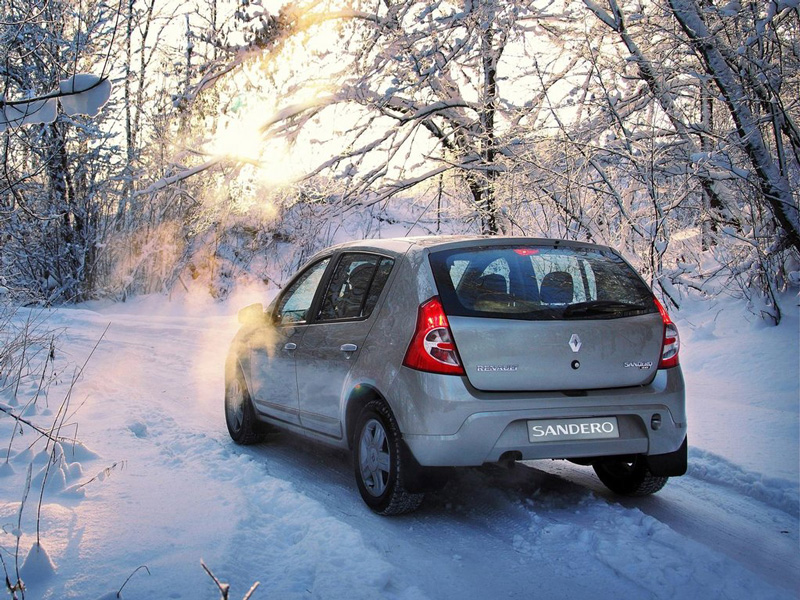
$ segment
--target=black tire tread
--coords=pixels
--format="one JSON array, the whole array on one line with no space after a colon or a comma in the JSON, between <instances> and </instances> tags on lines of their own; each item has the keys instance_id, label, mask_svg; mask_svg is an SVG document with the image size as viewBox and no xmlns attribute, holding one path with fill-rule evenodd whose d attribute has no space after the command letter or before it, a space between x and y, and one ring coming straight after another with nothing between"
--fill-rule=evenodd
<instances>
[{"instance_id":1,"label":"black tire tread","mask_svg":"<svg viewBox=\"0 0 800 600\"><path fill-rule=\"evenodd\" d=\"M231 430L230 426L227 422L227 406L225 407L226 417L226 423L230 435L233 441L239 445L251 445L263 442L266 436L264 430L259 425L244 378L239 368L237 368L235 375L242 389L244 398L244 413L241 431L237 433ZM225 400L226 406L228 401L229 387L226 382L225 393Z\"/></svg>"},{"instance_id":2,"label":"black tire tread","mask_svg":"<svg viewBox=\"0 0 800 600\"><path fill-rule=\"evenodd\" d=\"M381 400L372 400L366 404L360 415L356 435L356 441L353 454L355 471L359 489L363 498L373 511L384 516L393 516L412 512L420 506L424 499L425 493L413 493L406 490L404 483L406 465L403 460L402 438L396 421L387 405ZM369 498L362 489L358 455L359 440L364 424L374 415L382 421L393 450L392 456L397 476L389 483L388 498L376 504L371 502Z\"/></svg>"},{"instance_id":3,"label":"black tire tread","mask_svg":"<svg viewBox=\"0 0 800 600\"><path fill-rule=\"evenodd\" d=\"M627 495L635 497L641 497L650 495L658 492L665 486L669 478L670 477L656 476L648 473L639 485Z\"/></svg>"},{"instance_id":4,"label":"black tire tread","mask_svg":"<svg viewBox=\"0 0 800 600\"><path fill-rule=\"evenodd\" d=\"M652 475L643 457L635 457L629 472L623 475L613 469L609 470L609 466L616 467L624 462L602 461L593 465L596 474L603 484L616 494L632 497L642 497L654 494L662 489L668 481L669 477Z\"/></svg>"}]
</instances>

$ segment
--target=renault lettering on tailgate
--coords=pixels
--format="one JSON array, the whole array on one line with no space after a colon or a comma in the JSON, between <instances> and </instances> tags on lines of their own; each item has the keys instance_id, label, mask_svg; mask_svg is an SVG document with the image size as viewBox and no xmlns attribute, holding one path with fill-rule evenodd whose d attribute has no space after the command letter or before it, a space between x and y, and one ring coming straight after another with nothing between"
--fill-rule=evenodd
<instances>
[{"instance_id":1,"label":"renault lettering on tailgate","mask_svg":"<svg viewBox=\"0 0 800 600\"><path fill-rule=\"evenodd\" d=\"M563 419L547 420L534 420L528 421L528 427L529 439L531 443L569 440L619 438L619 431L616 417L604 417L601 418Z\"/></svg>"}]
</instances>

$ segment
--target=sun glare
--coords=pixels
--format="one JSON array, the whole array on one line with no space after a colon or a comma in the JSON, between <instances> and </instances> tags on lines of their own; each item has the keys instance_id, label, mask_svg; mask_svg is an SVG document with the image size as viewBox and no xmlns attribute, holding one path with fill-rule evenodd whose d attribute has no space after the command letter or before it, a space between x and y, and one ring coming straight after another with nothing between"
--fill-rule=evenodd
<instances>
[{"instance_id":1,"label":"sun glare","mask_svg":"<svg viewBox=\"0 0 800 600\"><path fill-rule=\"evenodd\" d=\"M301 162L294 157L297 149L290 146L285 140L266 137L261 131L260 125L263 120L263 111L253 111L260 115L242 115L224 125L206 148L211 155L246 164L253 168L248 169L250 178L266 184L276 185L293 181L302 176L303 170Z\"/></svg>"},{"instance_id":2,"label":"sun glare","mask_svg":"<svg viewBox=\"0 0 800 600\"><path fill-rule=\"evenodd\" d=\"M340 19L328 18L330 6L319 14L309 13L303 15L307 22L301 34L287 40L283 45L280 57L268 55L252 62L237 76L233 87L240 95L231 98L218 118L215 134L204 149L212 156L248 165L246 177L242 169L242 177L263 186L277 186L296 181L324 160L324 145L340 138L341 119L315 118L311 126L296 127L307 115L332 101L340 86L341 59L337 49L342 43ZM273 0L270 11L278 11L283 2ZM303 73L302 84L295 80L299 72ZM263 70L270 71L270 77L263 77Z\"/></svg>"},{"instance_id":3,"label":"sun glare","mask_svg":"<svg viewBox=\"0 0 800 600\"><path fill-rule=\"evenodd\" d=\"M243 115L235 121L230 120L221 127L211 144L209 149L212 154L248 162L259 162L264 151L265 140L261 134L258 121L249 115Z\"/></svg>"}]
</instances>

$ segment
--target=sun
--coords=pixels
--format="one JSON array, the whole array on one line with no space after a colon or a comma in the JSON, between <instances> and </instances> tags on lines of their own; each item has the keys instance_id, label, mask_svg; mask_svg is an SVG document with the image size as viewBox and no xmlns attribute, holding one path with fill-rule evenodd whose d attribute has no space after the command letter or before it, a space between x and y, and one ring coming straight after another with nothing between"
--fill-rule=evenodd
<instances>
[{"instance_id":1,"label":"sun","mask_svg":"<svg viewBox=\"0 0 800 600\"><path fill-rule=\"evenodd\" d=\"M260 129L255 114L236 115L235 119L227 118L221 123L215 136L208 148L209 154L254 163L260 162L264 149L265 140L260 133Z\"/></svg>"},{"instance_id":2,"label":"sun","mask_svg":"<svg viewBox=\"0 0 800 600\"><path fill-rule=\"evenodd\" d=\"M246 113L237 114L235 118L228 118L221 124L216 135L205 148L206 152L215 157L232 162L242 163L250 166L249 177L256 179L265 184L279 185L290 183L303 177L304 171L302 161L297 157L298 150L283 139L264 135L261 130L264 111L255 109Z\"/></svg>"}]
</instances>

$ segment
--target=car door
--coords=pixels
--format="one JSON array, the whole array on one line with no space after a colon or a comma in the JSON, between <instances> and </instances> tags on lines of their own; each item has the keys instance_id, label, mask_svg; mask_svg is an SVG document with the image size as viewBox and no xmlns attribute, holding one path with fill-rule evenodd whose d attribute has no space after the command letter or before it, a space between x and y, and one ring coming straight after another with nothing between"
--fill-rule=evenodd
<instances>
[{"instance_id":1,"label":"car door","mask_svg":"<svg viewBox=\"0 0 800 600\"><path fill-rule=\"evenodd\" d=\"M271 316L272 325L265 328L263 334L253 339L250 346L251 354L252 399L258 411L273 418L293 424L300 424L297 382L295 363L295 353L306 331L311 309L319 286L331 258L327 257L314 263L295 278L277 300Z\"/></svg>"},{"instance_id":2,"label":"car door","mask_svg":"<svg viewBox=\"0 0 800 600\"><path fill-rule=\"evenodd\" d=\"M314 323L309 325L296 351L296 362L301 422L304 427L340 439L343 434L340 405L349 373L356 362L364 342L374 321L373 313L392 268L393 259L380 255L360 252L348 252L341 255L323 293Z\"/></svg>"}]
</instances>

